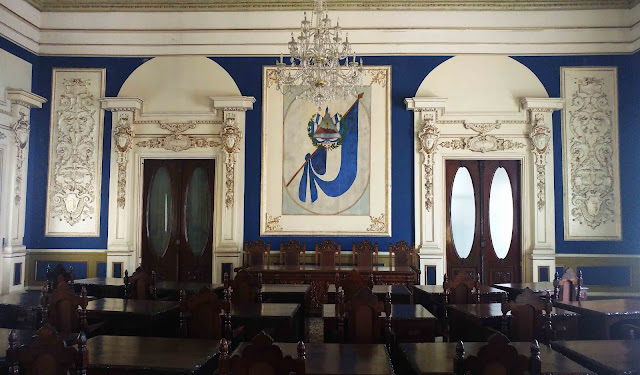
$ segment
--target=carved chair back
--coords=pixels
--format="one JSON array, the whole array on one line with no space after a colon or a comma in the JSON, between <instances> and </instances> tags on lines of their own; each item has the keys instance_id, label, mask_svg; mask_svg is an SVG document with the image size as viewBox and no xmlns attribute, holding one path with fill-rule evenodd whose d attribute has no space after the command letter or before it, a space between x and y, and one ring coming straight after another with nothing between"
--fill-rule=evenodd
<instances>
[{"instance_id":1,"label":"carved chair back","mask_svg":"<svg viewBox=\"0 0 640 375\"><path fill-rule=\"evenodd\" d=\"M306 249L306 244L298 241L294 239L290 239L289 241L281 243L280 250L280 264L289 265L299 265L304 263L304 256Z\"/></svg>"},{"instance_id":2,"label":"carved chair back","mask_svg":"<svg viewBox=\"0 0 640 375\"><path fill-rule=\"evenodd\" d=\"M523 292L517 296L516 301L507 302L505 296L502 305L503 320L502 329L503 334L508 335L513 341L531 341L535 339L548 342L552 339L553 334L550 317L552 310L552 304L550 298L544 299L529 288L525 288ZM510 310L511 316L510 329L507 331L507 314Z\"/></svg>"},{"instance_id":3,"label":"carved chair back","mask_svg":"<svg viewBox=\"0 0 640 375\"><path fill-rule=\"evenodd\" d=\"M315 250L315 264L326 267L334 267L340 264L341 244L333 241L329 239L326 239L319 243L316 243Z\"/></svg>"},{"instance_id":4,"label":"carved chair back","mask_svg":"<svg viewBox=\"0 0 640 375\"><path fill-rule=\"evenodd\" d=\"M155 272L151 271L151 276L146 270L139 266L131 276L128 275L128 271L125 271L125 275L124 279L125 285L125 297L138 300L145 300L154 299L156 294L155 281Z\"/></svg>"},{"instance_id":5,"label":"carved chair back","mask_svg":"<svg viewBox=\"0 0 640 375\"><path fill-rule=\"evenodd\" d=\"M58 263L56 267L52 270L48 264L46 272L48 291L51 292L54 290L61 281L60 277L62 277L63 281L73 286L75 277L72 265L69 269L68 272L61 263Z\"/></svg>"},{"instance_id":6,"label":"carved chair back","mask_svg":"<svg viewBox=\"0 0 640 375\"><path fill-rule=\"evenodd\" d=\"M378 264L378 245L376 242L375 244L366 239L353 244L352 255L352 261L354 265L361 266L370 267Z\"/></svg>"},{"instance_id":7,"label":"carved chair back","mask_svg":"<svg viewBox=\"0 0 640 375\"><path fill-rule=\"evenodd\" d=\"M73 373L81 374L85 372L87 361L86 336L82 333L79 334L76 340L78 344L77 348L73 346L68 347L64 340L51 325L46 324L39 329L29 343L18 348L17 341L17 334L13 330L9 336L9 346L7 352L7 357L9 365L9 375L16 375L23 374L28 375L59 375Z\"/></svg>"},{"instance_id":8,"label":"carved chair back","mask_svg":"<svg viewBox=\"0 0 640 375\"><path fill-rule=\"evenodd\" d=\"M445 294L445 304L464 304L479 303L479 289L480 285L479 281L479 277L475 280L470 278L464 273L458 273L452 281L449 281L448 277L445 273L443 287Z\"/></svg>"},{"instance_id":9,"label":"carved chair back","mask_svg":"<svg viewBox=\"0 0 640 375\"><path fill-rule=\"evenodd\" d=\"M382 321L381 314L384 310L384 306L373 293L370 288L364 287L354 294L351 301L346 303L341 298L340 302L345 304L344 308L339 308L339 312L347 315L348 319L346 331L346 339L344 332L339 332L339 337L351 343L362 344L382 343ZM344 329L339 326L339 330Z\"/></svg>"},{"instance_id":10,"label":"carved chair back","mask_svg":"<svg viewBox=\"0 0 640 375\"><path fill-rule=\"evenodd\" d=\"M257 239L249 242L244 243L243 261L243 265L247 267L259 265L266 265L269 263L270 247L270 243L267 243L261 240Z\"/></svg>"},{"instance_id":11,"label":"carved chair back","mask_svg":"<svg viewBox=\"0 0 640 375\"><path fill-rule=\"evenodd\" d=\"M63 281L56 287L52 293L45 298L47 317L43 315L43 319L57 329L63 337L68 338L72 334L76 334L82 331L87 331L86 309L88 302L87 291L83 286L80 297L76 295L70 285ZM77 308L80 307L80 314ZM62 280L62 275L58 277Z\"/></svg>"},{"instance_id":12,"label":"carved chair back","mask_svg":"<svg viewBox=\"0 0 640 375\"><path fill-rule=\"evenodd\" d=\"M581 297L582 291L583 282L582 275L582 271L579 271L579 276L576 276L574 272L570 268L566 270L561 279L557 280L557 272L556 275L556 280L554 280L554 295L557 291L557 298L561 301L579 301Z\"/></svg>"},{"instance_id":13,"label":"carved chair back","mask_svg":"<svg viewBox=\"0 0 640 375\"><path fill-rule=\"evenodd\" d=\"M341 288L344 292L345 302L351 301L354 294L358 292L361 289L366 287L373 288L373 280L366 281L360 274L357 270L353 269L346 275L344 279L340 280L340 275L336 272L336 282L335 280L336 290Z\"/></svg>"},{"instance_id":14,"label":"carved chair back","mask_svg":"<svg viewBox=\"0 0 640 375\"><path fill-rule=\"evenodd\" d=\"M389 253L391 257L391 264L395 266L402 266L415 267L415 250L414 246L403 240L402 240L395 243L395 245L391 243L389 245Z\"/></svg>"},{"instance_id":15,"label":"carved chair back","mask_svg":"<svg viewBox=\"0 0 640 375\"><path fill-rule=\"evenodd\" d=\"M262 285L262 280L261 273L259 273L257 279L244 269L238 271L235 277L230 283L233 292L231 296L232 302L237 304L248 303L262 303L262 297L261 293Z\"/></svg>"},{"instance_id":16,"label":"carved chair back","mask_svg":"<svg viewBox=\"0 0 640 375\"><path fill-rule=\"evenodd\" d=\"M251 343L246 346L239 355L229 356L229 345L226 339L221 340L219 348L219 371L220 375L252 375L256 374L265 375L289 375L291 374L302 375L306 374L306 349L304 343L300 341L297 348L297 359L290 356L284 356L280 347L274 344L273 339L268 335L262 331L252 339Z\"/></svg>"},{"instance_id":17,"label":"carved chair back","mask_svg":"<svg viewBox=\"0 0 640 375\"><path fill-rule=\"evenodd\" d=\"M498 334L494 334L489 339L487 344L481 347L476 355L470 355L465 359L464 346L462 342L458 342L454 359L454 371L456 374L489 375L495 375L499 374L510 375L522 375L527 374L536 375L541 373L541 368L540 349L537 341L533 341L530 350L530 356L519 354L517 349L513 346L509 345L509 341L504 335Z\"/></svg>"},{"instance_id":18,"label":"carved chair back","mask_svg":"<svg viewBox=\"0 0 640 375\"><path fill-rule=\"evenodd\" d=\"M223 313L224 302L218 298L216 293L208 288L203 286L197 293L187 298L185 290L180 292L180 333L182 337L197 339L219 339L223 338L223 326L221 316L222 311ZM225 321L225 325L231 323Z\"/></svg>"}]
</instances>

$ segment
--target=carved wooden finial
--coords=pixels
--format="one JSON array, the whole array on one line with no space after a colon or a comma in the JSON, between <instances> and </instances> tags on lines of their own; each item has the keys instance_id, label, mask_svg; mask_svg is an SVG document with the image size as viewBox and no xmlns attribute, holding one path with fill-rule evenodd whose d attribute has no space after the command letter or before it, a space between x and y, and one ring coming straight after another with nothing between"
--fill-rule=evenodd
<instances>
[{"instance_id":1,"label":"carved wooden finial","mask_svg":"<svg viewBox=\"0 0 640 375\"><path fill-rule=\"evenodd\" d=\"M223 337L220 341L219 348L220 357L225 359L228 357L229 347L227 340L224 338Z\"/></svg>"},{"instance_id":2,"label":"carved wooden finial","mask_svg":"<svg viewBox=\"0 0 640 375\"><path fill-rule=\"evenodd\" d=\"M303 341L299 341L297 347L297 349L298 359L306 359L306 347Z\"/></svg>"},{"instance_id":3,"label":"carved wooden finial","mask_svg":"<svg viewBox=\"0 0 640 375\"><path fill-rule=\"evenodd\" d=\"M541 365L540 348L537 340L534 339L532 343L530 348L531 354L529 361L529 366L530 374L534 375L535 374L541 374Z\"/></svg>"},{"instance_id":4,"label":"carved wooden finial","mask_svg":"<svg viewBox=\"0 0 640 375\"><path fill-rule=\"evenodd\" d=\"M464 362L465 350L464 345L462 341L458 341L456 345L455 351L454 364L454 373L457 374L463 374L464 372Z\"/></svg>"}]
</instances>

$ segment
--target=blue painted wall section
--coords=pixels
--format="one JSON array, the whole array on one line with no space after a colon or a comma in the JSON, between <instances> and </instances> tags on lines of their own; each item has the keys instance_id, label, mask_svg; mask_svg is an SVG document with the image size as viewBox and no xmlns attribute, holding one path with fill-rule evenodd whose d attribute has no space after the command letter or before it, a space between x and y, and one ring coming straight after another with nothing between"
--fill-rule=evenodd
<instances>
[{"instance_id":1,"label":"blue painted wall section","mask_svg":"<svg viewBox=\"0 0 640 375\"><path fill-rule=\"evenodd\" d=\"M47 275L47 266L49 266L52 271L58 264L62 264L65 269L69 270L72 265L75 279L82 279L87 278L87 262L70 262L48 261L36 261L36 273L35 277L36 281L47 281L46 273Z\"/></svg>"},{"instance_id":2,"label":"blue painted wall section","mask_svg":"<svg viewBox=\"0 0 640 375\"><path fill-rule=\"evenodd\" d=\"M22 281L22 275L23 263L15 263L14 266L14 276L13 285L20 285Z\"/></svg>"},{"instance_id":3,"label":"blue painted wall section","mask_svg":"<svg viewBox=\"0 0 640 375\"><path fill-rule=\"evenodd\" d=\"M596 267L593 266L589 267L578 267L577 272L583 271L583 281L585 286L595 285L602 286L615 286L620 287L631 286L631 271L630 267L610 266L600 266Z\"/></svg>"},{"instance_id":4,"label":"blue painted wall section","mask_svg":"<svg viewBox=\"0 0 640 375\"><path fill-rule=\"evenodd\" d=\"M122 278L123 276L123 264L121 263L115 262L113 263L112 276L110 277L118 278Z\"/></svg>"},{"instance_id":5,"label":"blue painted wall section","mask_svg":"<svg viewBox=\"0 0 640 375\"><path fill-rule=\"evenodd\" d=\"M539 267L539 271L538 280L541 282L546 282L550 281L549 274L549 267Z\"/></svg>"},{"instance_id":6,"label":"blue painted wall section","mask_svg":"<svg viewBox=\"0 0 640 375\"><path fill-rule=\"evenodd\" d=\"M436 285L436 266L427 266L426 269L426 284L429 285Z\"/></svg>"},{"instance_id":7,"label":"blue painted wall section","mask_svg":"<svg viewBox=\"0 0 640 375\"><path fill-rule=\"evenodd\" d=\"M624 199L639 194L640 175L637 171L637 163L640 158L640 139L637 135L640 107L635 103L640 95L640 52L633 55L599 56L554 56L514 57L536 73L551 97L560 97L560 66L618 66L620 154L623 240L615 242L570 242L563 239L561 116L557 111L553 118L555 154L554 160L555 176L556 245L558 253L640 254L640 231L636 230L640 213L640 199ZM25 245L30 249L68 248L83 249L105 249L107 244L109 166L109 152L111 145L111 113L105 113L100 237L93 238L44 237L48 157L49 129L52 67L106 68L106 96L116 96L123 83L132 71L150 58L56 57L36 56L0 37L0 47L33 63L33 92L48 99L42 110L32 110L29 162L27 186ZM363 56L366 65L390 65L392 69L391 105L392 181L392 237L373 238L382 252L387 252L389 243L404 240L411 242L414 237L413 172L413 114L405 109L404 99L414 95L425 76L449 57L445 56ZM243 95L255 96L256 100L253 111L247 111L245 193L245 240L259 239L262 93L262 65L274 65L277 57L211 57L232 75ZM353 243L364 238L338 238L344 250L350 250ZM274 249L278 249L281 242L289 237L266 237ZM304 241L309 249L314 249L315 243L325 238L298 238ZM462 80L466 77L455 77Z\"/></svg>"},{"instance_id":8,"label":"blue painted wall section","mask_svg":"<svg viewBox=\"0 0 640 375\"><path fill-rule=\"evenodd\" d=\"M98 262L96 265L96 277L106 277L106 269L107 263L105 262Z\"/></svg>"}]
</instances>

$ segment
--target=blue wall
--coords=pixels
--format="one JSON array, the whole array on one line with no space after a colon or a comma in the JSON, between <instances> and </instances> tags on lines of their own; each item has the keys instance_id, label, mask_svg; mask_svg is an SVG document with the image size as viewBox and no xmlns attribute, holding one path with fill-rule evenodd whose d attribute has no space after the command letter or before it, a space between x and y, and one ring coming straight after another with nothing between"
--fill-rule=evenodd
<instances>
[{"instance_id":1,"label":"blue wall","mask_svg":"<svg viewBox=\"0 0 640 375\"><path fill-rule=\"evenodd\" d=\"M617 66L619 81L620 156L623 227L623 242L568 242L563 240L563 220L560 113L554 114L556 230L557 253L640 253L640 231L636 230L640 212L640 202L636 199L623 199L639 194L640 176L635 166L640 159L640 141L636 134L637 120L640 116L640 110L633 100L640 96L640 52L633 55L599 56L559 56L515 57L536 74L552 97L560 97L560 66ZM389 243L404 239L411 242L414 234L413 199L413 156L412 113L405 109L404 99L414 95L425 76L448 57L440 56L364 56L366 65L392 65L392 238L376 238L381 250L386 250ZM32 110L30 150L27 189L27 213L24 245L31 249L60 248L105 249L107 243L109 160L111 121L110 113L105 113L105 124L100 237L94 238L65 238L44 236L44 220L48 159L50 103L46 103L41 110ZM245 194L245 240L252 240L259 237L261 120L262 110L262 65L272 65L276 58L248 57L214 57L213 59L229 72L243 94L256 97L256 102L252 111L247 112ZM50 100L51 92L51 70L55 67L91 67L107 69L106 96L115 96L130 73L149 58L106 58L38 57L0 38L0 47L34 64L33 92ZM278 248L280 242L289 238L269 237L264 239L272 243L272 248ZM353 242L360 238L343 238L341 242L344 249L350 249ZM312 249L319 238L304 238L308 249Z\"/></svg>"}]
</instances>

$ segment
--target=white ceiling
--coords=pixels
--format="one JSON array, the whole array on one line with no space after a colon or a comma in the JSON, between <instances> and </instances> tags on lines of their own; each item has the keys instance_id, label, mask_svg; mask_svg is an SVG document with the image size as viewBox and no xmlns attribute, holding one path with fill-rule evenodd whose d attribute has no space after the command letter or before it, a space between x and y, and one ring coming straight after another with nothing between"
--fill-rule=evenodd
<instances>
[{"instance_id":1,"label":"white ceiling","mask_svg":"<svg viewBox=\"0 0 640 375\"><path fill-rule=\"evenodd\" d=\"M362 2L340 0L338 6L336 1L329 1L330 15L334 21L339 19L358 55L409 54L413 55L494 54L524 55L559 54L619 54L632 53L640 49L640 6L629 7L629 0L594 1L586 0L555 2L544 0L461 1L405 0L403 4L422 4L411 9L365 9L356 5ZM272 56L287 52L286 44L292 32L297 33L304 12L295 8L306 2L311 9L311 0L294 2L283 9L272 4L284 4L285 0L247 0L233 2L240 4L255 4L270 10L234 11L214 11L209 9L153 11L135 7L135 11L99 11L94 8L88 11L41 11L24 0L0 0L0 34L34 52L43 55L118 56L197 55ZM95 0L28 0L45 9L53 4L74 4L81 6L108 2ZM183 0L188 3L230 5L231 0ZM139 0L136 4L158 6L170 0ZM108 4L124 4L125 0L112 0ZM609 4L610 9L595 9ZM384 0L375 4L392 4ZM453 9L446 4L460 5ZM535 3L537 8L525 8Z\"/></svg>"}]
</instances>

